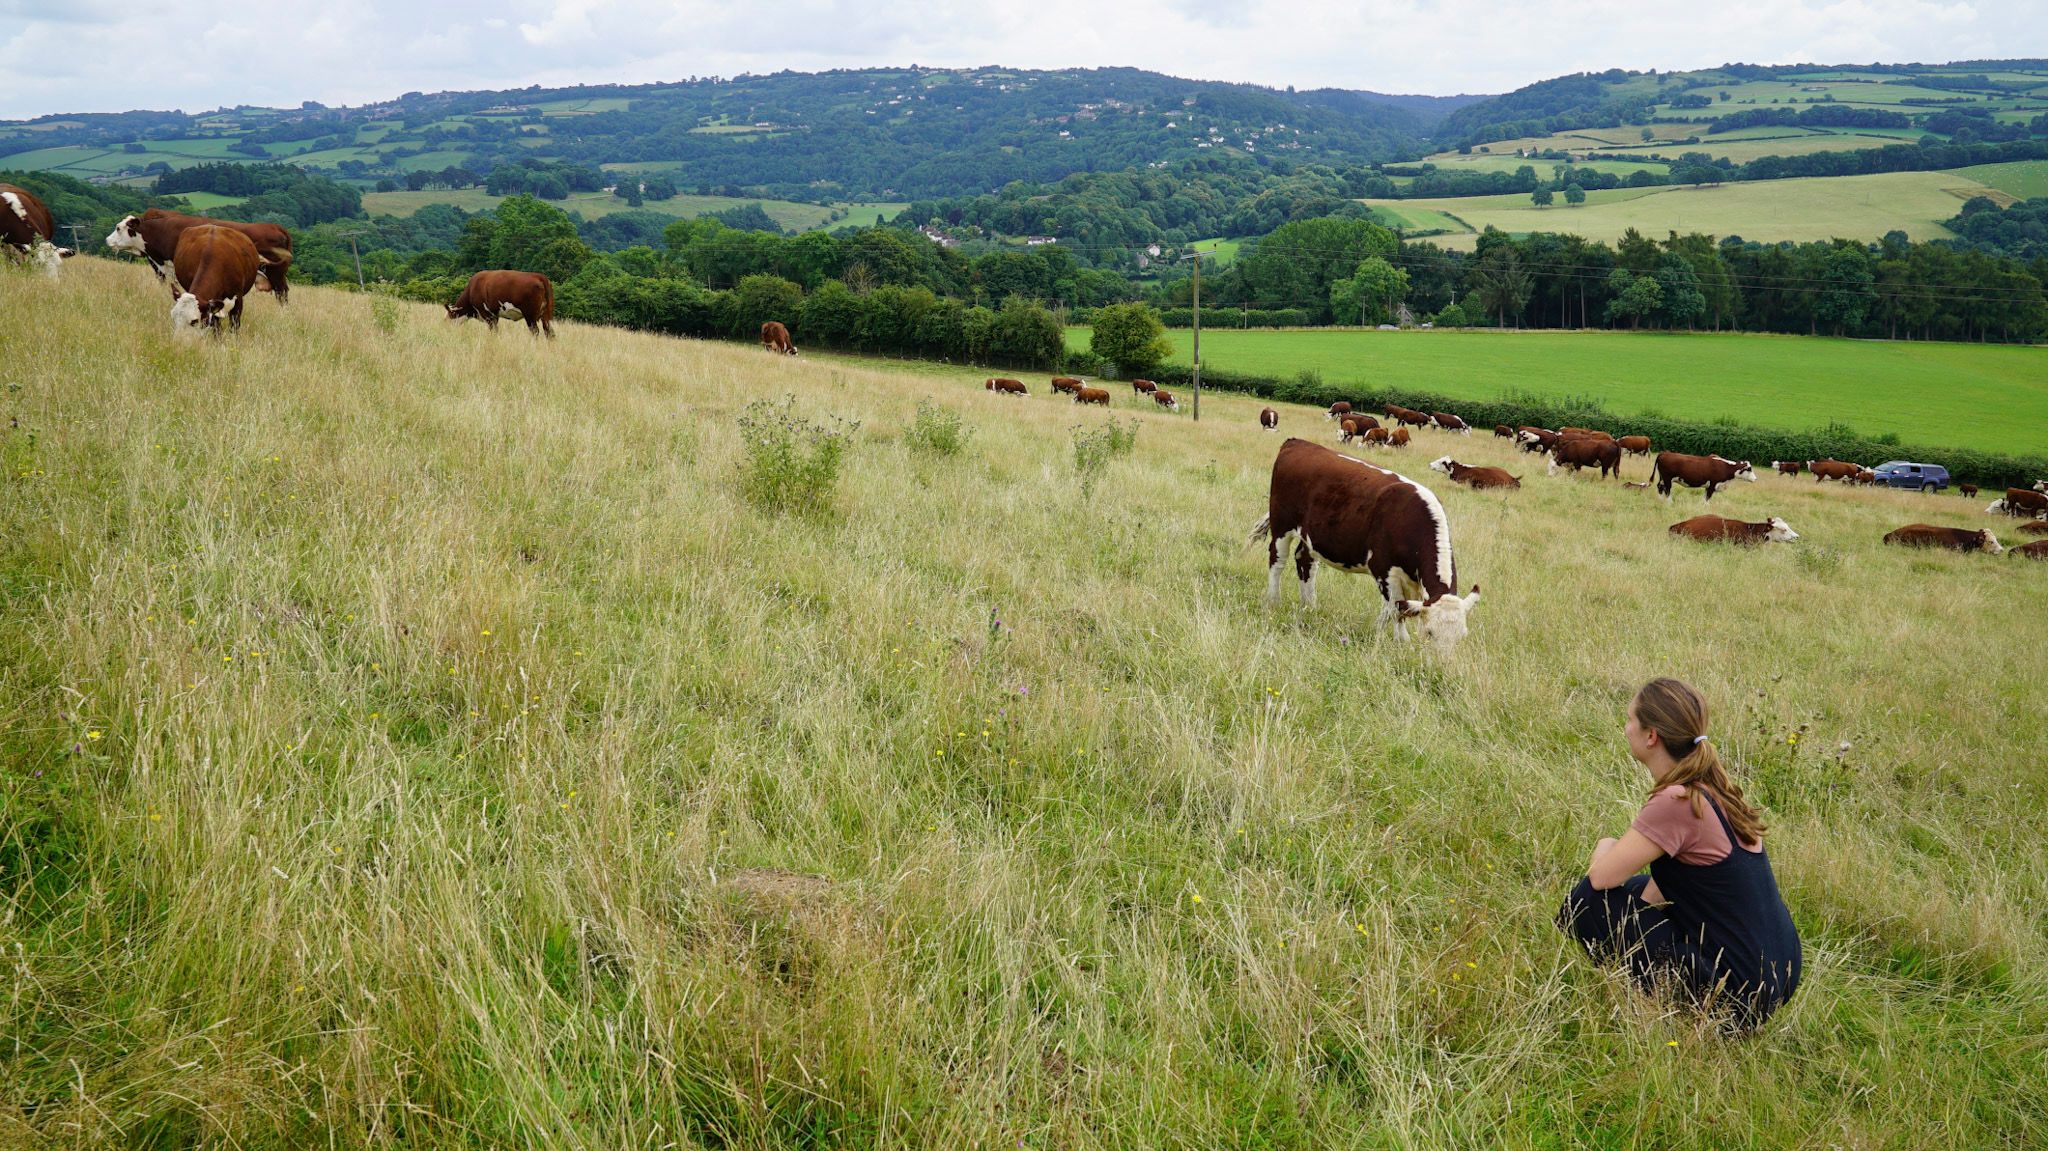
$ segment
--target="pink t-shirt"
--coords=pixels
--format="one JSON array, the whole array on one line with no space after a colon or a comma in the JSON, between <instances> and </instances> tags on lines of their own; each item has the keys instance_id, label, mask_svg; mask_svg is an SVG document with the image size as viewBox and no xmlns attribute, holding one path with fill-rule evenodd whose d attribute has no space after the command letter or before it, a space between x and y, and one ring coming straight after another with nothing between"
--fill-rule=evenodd
<instances>
[{"instance_id":1,"label":"pink t-shirt","mask_svg":"<svg viewBox=\"0 0 2048 1151\"><path fill-rule=\"evenodd\" d=\"M1660 790L1652 796L1632 823L1632 827L1677 862L1692 865L1710 865L1724 860L1731 850L1730 838L1703 795L1698 818L1694 816L1691 802L1683 785L1673 785ZM1744 844L1745 851L1757 852L1762 850L1761 844Z\"/></svg>"}]
</instances>

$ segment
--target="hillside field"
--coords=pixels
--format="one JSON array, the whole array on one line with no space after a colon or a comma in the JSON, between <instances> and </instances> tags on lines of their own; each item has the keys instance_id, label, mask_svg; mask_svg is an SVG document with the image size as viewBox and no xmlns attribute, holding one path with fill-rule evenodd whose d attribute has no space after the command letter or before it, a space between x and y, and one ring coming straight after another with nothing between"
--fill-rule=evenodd
<instances>
[{"instance_id":1,"label":"hillside field","mask_svg":"<svg viewBox=\"0 0 2048 1151\"><path fill-rule=\"evenodd\" d=\"M854 223L872 224L876 214L892 219L908 205L901 203L857 203L828 206L758 198L688 195L683 193L663 201L647 201L642 209L634 209L624 200L606 192L572 193L566 200L550 202L564 210L577 212L589 219L624 211L643 210L686 218L756 203L785 229L799 232ZM479 188L363 193L363 210L370 215L409 216L428 204L445 203L473 212L492 210L503 197L493 196ZM846 209L847 215L837 222L829 218L834 208Z\"/></svg>"},{"instance_id":2,"label":"hillside field","mask_svg":"<svg viewBox=\"0 0 2048 1151\"><path fill-rule=\"evenodd\" d=\"M1400 386L1458 398L1495 399L1507 391L1594 397L1617 416L1648 412L1701 421L1731 418L1747 424L1803 431L1837 421L1872 437L1894 432L1906 444L1967 447L1996 452L2039 454L2048 438L2048 349L1932 342L1887 342L1746 334L1531 331L1374 331L1334 329L1236 331L1205 325L1201 347L1206 368L1281 378L1315 370L1328 382ZM1169 329L1177 363L1189 362L1192 331ZM1069 328L1069 347L1087 348L1088 328Z\"/></svg>"},{"instance_id":3,"label":"hillside field","mask_svg":"<svg viewBox=\"0 0 2048 1151\"><path fill-rule=\"evenodd\" d=\"M2036 830L2048 735L2038 718L2048 565L2002 556L1896 552L1878 538L1908 520L1993 525L1975 502L1766 479L1715 499L1716 513L1789 518L1802 540L1751 552L1679 542L1664 529L1702 505L1543 473L1487 439L1429 433L1394 464L1441 495L1463 584L1484 587L1467 641L1440 660L1375 630L1378 595L1363 578L1325 573L1318 608L1264 607L1265 557L1245 547L1280 439L1255 428L1256 401L1215 395L1199 424L1118 395L1112 412L985 393L973 368L900 373L855 360L563 325L552 344L316 286L250 304L242 332L217 344L172 342L162 293L145 269L81 257L58 280L0 279L0 926L8 993L0 998L0 1145L34 1147L1511 1148L2031 1147L2048 1140L2040 1071L2048 1025L2048 852ZM1712 699L1711 733L1767 814L1771 860L1806 943L1802 989L1759 1036L1733 1041L1587 964L1550 921L1599 836L1620 834L1647 790L1620 734L1631 691L1668 672ZM836 493L779 517L745 498L740 415L787 394L806 417L859 419ZM1480 496L1425 469L1440 450L1525 474L1520 492ZM1115 418L1137 429L1134 450L1078 484L1074 435ZM912 446L920 400L972 433L951 457ZM1282 430L1327 440L1327 422L1290 406Z\"/></svg>"},{"instance_id":4,"label":"hillside field","mask_svg":"<svg viewBox=\"0 0 2048 1151\"><path fill-rule=\"evenodd\" d=\"M1591 191L1583 205L1536 208L1526 194L1362 202L1400 215L1424 212L1453 214L1465 223L1466 232L1433 240L1443 246L1469 250L1487 225L1517 234L1538 231L1566 232L1612 243L1630 227L1661 238L1667 231L1698 232L1768 242L1818 240L1838 237L1871 240L1897 228L1916 241L1952 236L1940 222L1955 216L1968 196L1982 194L1986 185L1957 170L1754 181L1702 186L1669 186Z\"/></svg>"}]
</instances>

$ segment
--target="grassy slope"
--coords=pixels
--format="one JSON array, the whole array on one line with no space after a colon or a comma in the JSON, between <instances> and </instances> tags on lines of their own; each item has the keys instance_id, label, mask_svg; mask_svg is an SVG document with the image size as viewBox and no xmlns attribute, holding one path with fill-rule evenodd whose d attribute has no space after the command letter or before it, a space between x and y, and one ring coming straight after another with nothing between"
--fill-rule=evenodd
<instances>
[{"instance_id":1,"label":"grassy slope","mask_svg":"<svg viewBox=\"0 0 2048 1151\"><path fill-rule=\"evenodd\" d=\"M1464 576L1487 587L1470 640L1447 666L1377 636L1366 582L1330 575L1317 611L1262 609L1263 561L1242 550L1277 440L1253 429L1254 403L1213 396L1201 425L1117 399L1143 430L1091 500L1074 486L1068 427L1104 418L1045 398L998 401L964 371L896 375L847 361L564 326L552 346L405 308L387 337L363 298L303 287L288 312L262 299L229 345L175 347L147 272L81 258L56 286L17 278L0 295L6 501L0 501L0 939L10 952L0 1079L0 1141L62 1145L407 1146L1559 1147L2028 1146L2048 1136L2037 1080L2048 1011L2048 857L2034 828L2048 741L2034 709L2048 616L2026 610L2048 572L2019 559L1895 553L1876 539L1907 519L1987 523L1972 504L1766 480L1715 500L1716 512L1786 515L1807 539L1754 554L1680 544L1662 529L1700 506L1537 473L1506 500L1453 488L1423 469L1438 433L1400 462L1443 494ZM1689 676L1715 700L1713 731L1770 809L1773 859L1808 943L1806 987L1764 1037L1720 1041L1588 968L1549 923L1595 837L1620 831L1644 787L1618 735L1626 693L1662 672ZM803 410L864 419L834 517L768 521L735 495L736 413L787 389ZM919 460L899 433L928 396L977 429L962 458ZM1474 463L1507 459L1477 436L1455 444ZM1283 428L1324 437L1328 424L1289 408Z\"/></svg>"},{"instance_id":2,"label":"grassy slope","mask_svg":"<svg viewBox=\"0 0 2048 1151\"><path fill-rule=\"evenodd\" d=\"M1327 381L1394 384L1456 397L1491 399L1510 389L1595 397L1618 415L1654 410L1673 417L1702 420L1731 417L1759 426L1807 429L1836 420L1872 436L1894 431L1907 443L1964 446L1996 451L2039 452L2048 418L2048 352L2038 348L1942 343L1856 341L1782 336L1596 332L1502 332L1240 331L1204 326L1203 364L1217 369L1288 378L1306 369L1320 372ZM1180 329L1167 332L1181 363L1190 356L1191 331ZM1086 348L1088 329L1072 328L1069 345Z\"/></svg>"},{"instance_id":3,"label":"grassy slope","mask_svg":"<svg viewBox=\"0 0 2048 1151\"><path fill-rule=\"evenodd\" d=\"M1863 176L1756 181L1701 187L1679 186L1590 192L1584 206L1537 208L1523 195L1366 202L1372 205L1453 212L1478 231L1490 224L1510 232L1567 231L1602 240L1616 240L1629 226L1659 236L1670 230L1729 235L1764 241L1875 237L1895 228L1906 231L1915 241L1951 235L1939 222L1956 215L1968 190L1982 186L1961 172L1910 172ZM1441 242L1470 248L1477 236L1447 237Z\"/></svg>"},{"instance_id":4,"label":"grassy slope","mask_svg":"<svg viewBox=\"0 0 2048 1151\"><path fill-rule=\"evenodd\" d=\"M1958 174L1967 176L1973 180L2018 198L2048 197L2048 161L2023 161L1999 164L1981 165L1958 170Z\"/></svg>"},{"instance_id":5,"label":"grassy slope","mask_svg":"<svg viewBox=\"0 0 2048 1151\"><path fill-rule=\"evenodd\" d=\"M850 211L843 221L828 221L831 207L757 198L679 195L665 201L647 201L643 209L685 218L755 203L786 229L800 231L851 223L871 224L877 212L891 219L908 205L900 203L855 203L838 205ZM472 212L492 209L503 198L474 189L364 193L363 201L365 213L408 216L431 203L448 203ZM554 202L560 207L582 213L587 219L632 209L625 201L607 193L574 193L566 200Z\"/></svg>"}]
</instances>

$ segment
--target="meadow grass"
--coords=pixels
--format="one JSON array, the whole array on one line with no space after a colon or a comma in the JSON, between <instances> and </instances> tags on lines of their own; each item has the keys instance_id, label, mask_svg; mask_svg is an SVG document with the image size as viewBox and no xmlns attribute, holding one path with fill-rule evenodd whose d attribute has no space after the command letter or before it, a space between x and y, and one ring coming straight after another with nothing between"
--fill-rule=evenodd
<instances>
[{"instance_id":1,"label":"meadow grass","mask_svg":"<svg viewBox=\"0 0 2048 1151\"><path fill-rule=\"evenodd\" d=\"M853 202L829 206L751 197L704 196L680 194L667 200L647 201L639 210L610 193L573 193L565 200L552 202L566 211L574 210L589 219L618 212L643 210L685 218L758 203L766 213L785 229L798 232L847 223L871 223L875 213L891 218L908 206L899 202ZM477 188L363 193L364 212L373 215L409 216L428 204L445 203L474 212L492 210L503 198ZM849 213L843 222L828 219L834 207L843 208Z\"/></svg>"},{"instance_id":2,"label":"meadow grass","mask_svg":"<svg viewBox=\"0 0 2048 1151\"><path fill-rule=\"evenodd\" d=\"M1895 342L1729 333L1639 333L1596 331L1412 331L1392 333L1351 329L1231 330L1231 309L1204 310L1203 363L1216 370L1287 379L1314 370L1329 383L1400 387L1457 398L1493 400L1508 392L1593 398L1619 417L1648 412L1690 420L1730 419L1756 426L1808 431L1836 421L1872 438L1892 432L1904 443L2030 454L2043 451L2042 427L2048 424L2048 351L2034 347L1935 342ZM1166 334L1179 364L1190 361L1192 331L1172 328ZM1069 328L1068 346L1087 349L1089 328Z\"/></svg>"},{"instance_id":3,"label":"meadow grass","mask_svg":"<svg viewBox=\"0 0 2048 1151\"><path fill-rule=\"evenodd\" d=\"M147 272L81 256L58 281L0 277L0 946L8 956L0 1016L0 1145L74 1147L1361 1147L1913 1148L2041 1145L2048 858L2034 829L2048 740L2038 719L2048 567L2003 557L1893 552L1877 538L1902 522L1990 523L1966 501L1765 479L1713 501L1725 515L1785 515L1806 538L1757 552L1684 544L1663 529L1699 509L1588 479L1550 478L1487 438L1427 434L1397 465L1442 495L1463 581L1484 586L1468 640L1440 662L1375 631L1378 596L1363 579L1326 575L1318 610L1263 607L1264 558L1244 548L1279 440L1255 428L1257 401L1211 395L1199 424L1118 395L1113 413L985 393L977 370L907 371L561 323L558 341L449 324L417 305L380 333L368 299L318 287L252 303L238 338L178 345ZM1631 690L1665 672L1690 678L1714 701L1713 733L1769 813L1772 858L1808 948L1805 987L1761 1035L1730 1042L1587 965L1550 924L1597 836L1619 833L1645 790L1618 732ZM742 495L737 416L792 391L802 412L863 422L821 515L765 516ZM1085 497L1074 475L1074 437L1112 418L1136 420L1139 436ZM1528 476L1519 493L1480 496L1425 470L1443 449ZM956 410L976 434L951 458L908 449L919 400ZM1288 406L1282 432L1327 438L1327 422Z\"/></svg>"}]
</instances>

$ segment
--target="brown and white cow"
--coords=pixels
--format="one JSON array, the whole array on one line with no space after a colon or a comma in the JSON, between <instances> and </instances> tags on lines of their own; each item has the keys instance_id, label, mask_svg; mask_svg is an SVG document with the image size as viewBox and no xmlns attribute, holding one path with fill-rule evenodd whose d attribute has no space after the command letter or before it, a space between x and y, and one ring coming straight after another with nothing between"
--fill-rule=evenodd
<instances>
[{"instance_id":1,"label":"brown and white cow","mask_svg":"<svg viewBox=\"0 0 2048 1151\"><path fill-rule=\"evenodd\" d=\"M1625 454L1647 456L1651 450L1652 444L1650 437L1641 435L1632 435L1622 437L1618 440Z\"/></svg>"},{"instance_id":2,"label":"brown and white cow","mask_svg":"<svg viewBox=\"0 0 2048 1151\"><path fill-rule=\"evenodd\" d=\"M257 280L260 259L253 243L239 231L212 225L201 225L186 229L181 235L173 259L174 282L184 287L169 312L175 336L193 335L209 329L218 337L224 312L229 327L238 329L243 307Z\"/></svg>"},{"instance_id":3,"label":"brown and white cow","mask_svg":"<svg viewBox=\"0 0 2048 1151\"><path fill-rule=\"evenodd\" d=\"M1339 421L1340 427L1340 442L1349 442L1356 438L1364 436L1369 432L1380 427L1376 417L1354 413L1342 417Z\"/></svg>"},{"instance_id":4,"label":"brown and white cow","mask_svg":"<svg viewBox=\"0 0 2048 1151\"><path fill-rule=\"evenodd\" d=\"M1601 430L1576 427L1561 427L1557 433L1562 437L1568 437L1577 436L1608 440L1616 439L1612 434Z\"/></svg>"},{"instance_id":5,"label":"brown and white cow","mask_svg":"<svg viewBox=\"0 0 2048 1151\"><path fill-rule=\"evenodd\" d=\"M2031 485L2031 490L2041 493L2048 494L2048 480L2040 480Z\"/></svg>"},{"instance_id":6,"label":"brown and white cow","mask_svg":"<svg viewBox=\"0 0 2048 1151\"><path fill-rule=\"evenodd\" d=\"M1400 448L1408 446L1411 441L1409 429L1404 426L1392 430L1387 442L1388 448Z\"/></svg>"},{"instance_id":7,"label":"brown and white cow","mask_svg":"<svg viewBox=\"0 0 2048 1151\"><path fill-rule=\"evenodd\" d=\"M508 313L514 318L523 318L531 334L537 336L543 329L551 340L555 334L552 327L554 296L551 280L542 273L506 270L488 270L474 273L454 303L446 307L449 320L482 319L494 333L500 317ZM770 350L768 327L781 328L781 324L771 321L763 329L763 345Z\"/></svg>"},{"instance_id":8,"label":"brown and white cow","mask_svg":"<svg viewBox=\"0 0 2048 1151\"><path fill-rule=\"evenodd\" d=\"M1863 469L1856 464L1825 458L1807 462L1806 467L1816 477L1816 484L1831 479L1844 482L1852 481Z\"/></svg>"},{"instance_id":9,"label":"brown and white cow","mask_svg":"<svg viewBox=\"0 0 2048 1151\"><path fill-rule=\"evenodd\" d=\"M2019 525L2016 530L2024 534L2048 535L2048 521L2035 520L2026 522Z\"/></svg>"},{"instance_id":10,"label":"brown and white cow","mask_svg":"<svg viewBox=\"0 0 2048 1151\"><path fill-rule=\"evenodd\" d=\"M1505 489L1520 488L1519 478L1500 468L1490 467L1470 466L1460 463L1448 455L1431 462L1430 468L1447 474L1453 482L1466 484L1476 489L1501 488Z\"/></svg>"},{"instance_id":11,"label":"brown and white cow","mask_svg":"<svg viewBox=\"0 0 2048 1151\"><path fill-rule=\"evenodd\" d=\"M1437 427L1443 430L1463 434L1469 434L1471 430L1470 426L1458 416L1450 413L1437 412L1430 415L1431 422Z\"/></svg>"},{"instance_id":12,"label":"brown and white cow","mask_svg":"<svg viewBox=\"0 0 2048 1151\"><path fill-rule=\"evenodd\" d=\"M293 261L293 240L288 230L273 223L250 223L213 218L152 208L141 214L125 216L105 239L108 249L144 257L161 282L165 277L165 269L172 264L180 236L191 227L210 225L236 230L251 240L258 253L263 281L259 288L271 292L281 305L288 303L289 286L286 274ZM179 285L171 284L173 296L179 294Z\"/></svg>"},{"instance_id":13,"label":"brown and white cow","mask_svg":"<svg viewBox=\"0 0 2048 1151\"><path fill-rule=\"evenodd\" d=\"M1072 389L1073 403L1080 404L1093 404L1103 406L1109 406L1111 401L1110 394L1106 389L1093 387L1082 386Z\"/></svg>"},{"instance_id":14,"label":"brown and white cow","mask_svg":"<svg viewBox=\"0 0 2048 1151\"><path fill-rule=\"evenodd\" d=\"M1432 417L1427 413L1393 404L1389 404L1385 406L1385 413L1399 424L1418 428L1429 426Z\"/></svg>"},{"instance_id":15,"label":"brown and white cow","mask_svg":"<svg viewBox=\"0 0 2048 1151\"><path fill-rule=\"evenodd\" d=\"M75 254L73 249L60 247L54 243L55 220L45 205L29 191L16 185L0 183L0 248L4 248L10 258L23 260L39 267L52 279L58 275L62 260Z\"/></svg>"},{"instance_id":16,"label":"brown and white cow","mask_svg":"<svg viewBox=\"0 0 2048 1151\"><path fill-rule=\"evenodd\" d=\"M1390 439L1391 433L1385 427L1373 427L1362 431L1362 442L1369 446L1386 446Z\"/></svg>"},{"instance_id":17,"label":"brown and white cow","mask_svg":"<svg viewBox=\"0 0 2048 1151\"><path fill-rule=\"evenodd\" d=\"M1532 452L1548 452L1562 437L1561 433L1533 426L1523 426L1517 429L1517 442L1522 450Z\"/></svg>"},{"instance_id":18,"label":"brown and white cow","mask_svg":"<svg viewBox=\"0 0 2048 1151\"><path fill-rule=\"evenodd\" d=\"M1022 381L1011 378L989 378L985 384L985 388L998 394L1023 396L1028 395L1028 390Z\"/></svg>"},{"instance_id":19,"label":"brown and white cow","mask_svg":"<svg viewBox=\"0 0 2048 1151\"><path fill-rule=\"evenodd\" d=\"M1051 378L1051 387L1054 393L1074 394L1085 385L1085 381L1074 377L1056 376Z\"/></svg>"},{"instance_id":20,"label":"brown and white cow","mask_svg":"<svg viewBox=\"0 0 2048 1151\"><path fill-rule=\"evenodd\" d=\"M1756 544L1766 542L1788 542L1800 538L1781 517L1772 517L1762 522L1753 523L1707 514L1703 514L1670 526L1669 531L1673 534L1701 541L1725 541L1740 544Z\"/></svg>"},{"instance_id":21,"label":"brown and white cow","mask_svg":"<svg viewBox=\"0 0 2048 1151\"><path fill-rule=\"evenodd\" d=\"M2020 488L2008 488L2003 498L1990 504L1986 509L1987 513L2000 513L2016 517L2032 518L2048 514L2048 495L2030 489Z\"/></svg>"},{"instance_id":22,"label":"brown and white cow","mask_svg":"<svg viewBox=\"0 0 2048 1151\"><path fill-rule=\"evenodd\" d=\"M1423 638L1446 655L1466 633L1468 612L1479 600L1478 586L1459 596L1448 519L1438 498L1426 487L1400 475L1298 438L1289 438L1280 449L1273 469L1268 512L1252 529L1248 543L1269 540L1268 605L1277 605L1287 542L1294 540L1294 563L1304 606L1313 608L1315 564L1320 560L1345 571L1370 573L1386 602L1378 618L1405 641L1409 621L1417 624Z\"/></svg>"},{"instance_id":23,"label":"brown and white cow","mask_svg":"<svg viewBox=\"0 0 2048 1151\"><path fill-rule=\"evenodd\" d=\"M1617 441L1583 435L1575 435L1561 438L1553 448L1546 474L1554 475L1560 466L1569 467L1575 475L1584 467L1597 467L1603 480L1611 474L1618 476L1621 468L1622 449Z\"/></svg>"},{"instance_id":24,"label":"brown and white cow","mask_svg":"<svg viewBox=\"0 0 2048 1151\"><path fill-rule=\"evenodd\" d=\"M760 341L764 350L774 354L785 354L793 356L798 355L787 327L779 321L767 321L762 324L760 331ZM549 335L553 335L550 327Z\"/></svg>"},{"instance_id":25,"label":"brown and white cow","mask_svg":"<svg viewBox=\"0 0 2048 1151\"><path fill-rule=\"evenodd\" d=\"M1859 468L1857 475L1850 482L1860 486L1870 486L1876 484L1876 474L1874 470L1866 468Z\"/></svg>"},{"instance_id":26,"label":"brown and white cow","mask_svg":"<svg viewBox=\"0 0 2048 1151\"><path fill-rule=\"evenodd\" d=\"M1494 433L1494 437L1506 439L1513 441L1517 439L1517 433L1515 429L1505 424L1500 424L1495 426Z\"/></svg>"},{"instance_id":27,"label":"brown and white cow","mask_svg":"<svg viewBox=\"0 0 2048 1151\"><path fill-rule=\"evenodd\" d=\"M1261 428L1268 431L1277 430L1279 419L1278 411L1270 407L1264 407L1259 414L1259 420Z\"/></svg>"},{"instance_id":28,"label":"brown and white cow","mask_svg":"<svg viewBox=\"0 0 2048 1151\"><path fill-rule=\"evenodd\" d=\"M1134 379L1132 383L1134 394L1143 395L1153 393L1158 389L1155 382L1144 379Z\"/></svg>"},{"instance_id":29,"label":"brown and white cow","mask_svg":"<svg viewBox=\"0 0 2048 1151\"><path fill-rule=\"evenodd\" d=\"M1349 414L1353 411L1352 405L1347 401L1337 401L1332 403L1326 414L1326 419L1339 419L1343 416Z\"/></svg>"},{"instance_id":30,"label":"brown and white cow","mask_svg":"<svg viewBox=\"0 0 2048 1151\"><path fill-rule=\"evenodd\" d=\"M1652 478L1660 495L1669 501L1674 481L1690 487L1705 487L1705 499L1710 500L1718 486L1738 479L1754 482L1756 477L1749 461L1731 461L1719 456L1702 456L1666 451L1658 454L1653 465Z\"/></svg>"},{"instance_id":31,"label":"brown and white cow","mask_svg":"<svg viewBox=\"0 0 2048 1151\"><path fill-rule=\"evenodd\" d=\"M2014 555L2039 560L2048 560L2048 540L2037 540L2008 549Z\"/></svg>"},{"instance_id":32,"label":"brown and white cow","mask_svg":"<svg viewBox=\"0 0 2048 1151\"><path fill-rule=\"evenodd\" d=\"M1972 530L1916 523L1894 530L1883 537L1883 543L1915 547L1937 547L1967 552L1980 550L1995 554L2004 550L1989 529Z\"/></svg>"},{"instance_id":33,"label":"brown and white cow","mask_svg":"<svg viewBox=\"0 0 2048 1151\"><path fill-rule=\"evenodd\" d=\"M1805 461L1794 460L1790 461L1782 461L1774 460L1771 464L1772 469L1779 474L1789 476L1795 476L1804 471L1807 465Z\"/></svg>"},{"instance_id":34,"label":"brown and white cow","mask_svg":"<svg viewBox=\"0 0 2048 1151\"><path fill-rule=\"evenodd\" d=\"M1151 393L1152 399L1159 406L1177 412L1179 408L1177 398L1170 392L1164 389L1159 389Z\"/></svg>"}]
</instances>

